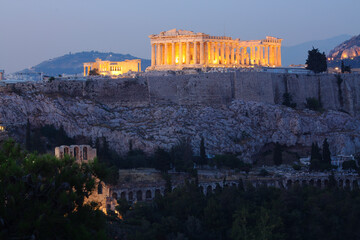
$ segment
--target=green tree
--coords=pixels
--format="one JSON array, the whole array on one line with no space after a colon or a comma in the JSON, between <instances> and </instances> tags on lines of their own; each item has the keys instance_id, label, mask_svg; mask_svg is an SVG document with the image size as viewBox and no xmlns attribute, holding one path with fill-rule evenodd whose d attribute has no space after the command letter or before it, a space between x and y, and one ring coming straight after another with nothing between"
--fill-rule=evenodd
<instances>
[{"instance_id":1,"label":"green tree","mask_svg":"<svg viewBox=\"0 0 360 240\"><path fill-rule=\"evenodd\" d=\"M2 146L0 153L0 239L82 239L86 238L101 239L106 239L105 228L105 217L96 204L84 204L85 198L90 195L95 186L95 182L91 173L94 171L86 164L79 165L72 159L67 156L61 160L49 155L25 154L13 140L8 140Z\"/></svg>"},{"instance_id":2,"label":"green tree","mask_svg":"<svg viewBox=\"0 0 360 240\"><path fill-rule=\"evenodd\" d=\"M28 151L32 151L31 136L31 127L29 119L27 119L26 129L25 144L25 149Z\"/></svg>"},{"instance_id":3,"label":"green tree","mask_svg":"<svg viewBox=\"0 0 360 240\"><path fill-rule=\"evenodd\" d=\"M320 54L319 49L315 49L313 46L313 49L308 51L308 57L306 61L306 69L312 70L312 71L316 73L325 72L327 69L327 61L325 53L321 53Z\"/></svg>"}]
</instances>

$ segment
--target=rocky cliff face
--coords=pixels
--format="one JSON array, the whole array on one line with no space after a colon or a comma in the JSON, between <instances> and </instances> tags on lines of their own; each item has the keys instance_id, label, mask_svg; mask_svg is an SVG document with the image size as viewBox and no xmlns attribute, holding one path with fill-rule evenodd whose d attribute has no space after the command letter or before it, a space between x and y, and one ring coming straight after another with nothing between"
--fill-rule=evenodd
<instances>
[{"instance_id":1,"label":"rocky cliff face","mask_svg":"<svg viewBox=\"0 0 360 240\"><path fill-rule=\"evenodd\" d=\"M177 142L179 138L185 137L191 139L195 153L199 151L200 139L204 136L207 153L213 154L228 152L239 153L245 160L249 160L256 153L267 143L276 142L289 146L301 146L310 147L313 141L321 144L324 138L328 138L333 154L350 154L360 151L360 123L359 119L346 113L329 110L321 114L317 112L306 110L295 110L282 106L264 102L246 101L238 99L225 99L228 104L179 104L149 101L146 82L139 83L137 87L125 81L109 82L100 81L91 83L61 82L39 85L30 84L10 85L0 88L0 122L10 125L24 126L27 118L35 126L41 126L45 124L52 124L58 127L62 124L69 136L82 135L93 139L105 136L111 148L123 153L129 149L129 141L132 141L134 148L139 148L149 152L160 146L168 149ZM84 91L89 87L95 91ZM105 87L109 91L102 91ZM96 93L96 89L102 93Z\"/></svg>"}]
</instances>

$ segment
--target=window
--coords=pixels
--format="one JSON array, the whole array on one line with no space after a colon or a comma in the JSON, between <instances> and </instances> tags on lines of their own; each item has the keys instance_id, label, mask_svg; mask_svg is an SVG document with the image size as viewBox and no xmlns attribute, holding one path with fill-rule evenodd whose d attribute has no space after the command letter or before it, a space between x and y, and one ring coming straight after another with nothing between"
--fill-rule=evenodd
<instances>
[{"instance_id":1,"label":"window","mask_svg":"<svg viewBox=\"0 0 360 240\"><path fill-rule=\"evenodd\" d=\"M87 147L84 147L83 150L83 160L88 160L87 157L88 153L87 155Z\"/></svg>"},{"instance_id":2,"label":"window","mask_svg":"<svg viewBox=\"0 0 360 240\"><path fill-rule=\"evenodd\" d=\"M102 194L103 192L103 187L101 183L99 183L98 186L98 194Z\"/></svg>"}]
</instances>

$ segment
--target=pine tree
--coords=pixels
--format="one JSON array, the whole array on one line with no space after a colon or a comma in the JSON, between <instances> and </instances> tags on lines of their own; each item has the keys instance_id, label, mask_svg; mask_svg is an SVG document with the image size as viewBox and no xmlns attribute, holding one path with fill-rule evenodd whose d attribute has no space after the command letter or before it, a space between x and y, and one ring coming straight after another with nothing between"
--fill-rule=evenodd
<instances>
[{"instance_id":1,"label":"pine tree","mask_svg":"<svg viewBox=\"0 0 360 240\"><path fill-rule=\"evenodd\" d=\"M282 151L281 146L278 142L277 144L276 142L273 155L273 161L275 165L281 165L282 163Z\"/></svg>"},{"instance_id":2,"label":"pine tree","mask_svg":"<svg viewBox=\"0 0 360 240\"><path fill-rule=\"evenodd\" d=\"M316 73L325 72L327 69L327 61L325 53L321 53L320 54L319 49L315 49L313 46L313 49L308 51L308 57L306 61L306 65L308 66L305 68L311 70Z\"/></svg>"},{"instance_id":3,"label":"pine tree","mask_svg":"<svg viewBox=\"0 0 360 240\"><path fill-rule=\"evenodd\" d=\"M312 143L311 154L310 165L310 169L313 170L321 170L322 154L321 156L320 150L317 143Z\"/></svg>"},{"instance_id":4,"label":"pine tree","mask_svg":"<svg viewBox=\"0 0 360 240\"><path fill-rule=\"evenodd\" d=\"M206 162L206 157L205 146L204 139L205 138L201 137L200 148L200 152L201 164L205 164Z\"/></svg>"},{"instance_id":5,"label":"pine tree","mask_svg":"<svg viewBox=\"0 0 360 240\"><path fill-rule=\"evenodd\" d=\"M329 145L326 137L325 140L323 142L323 146L322 151L323 149L322 156L322 162L326 165L330 166L331 164L331 153L329 149Z\"/></svg>"}]
</instances>

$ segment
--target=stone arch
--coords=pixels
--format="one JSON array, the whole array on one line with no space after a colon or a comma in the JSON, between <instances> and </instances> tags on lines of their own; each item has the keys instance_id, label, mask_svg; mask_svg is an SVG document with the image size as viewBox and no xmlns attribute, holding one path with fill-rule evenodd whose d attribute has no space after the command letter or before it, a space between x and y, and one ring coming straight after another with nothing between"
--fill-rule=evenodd
<instances>
[{"instance_id":1,"label":"stone arch","mask_svg":"<svg viewBox=\"0 0 360 240\"><path fill-rule=\"evenodd\" d=\"M326 179L324 181L324 186L327 187L329 186L329 181L330 180Z\"/></svg>"},{"instance_id":2,"label":"stone arch","mask_svg":"<svg viewBox=\"0 0 360 240\"><path fill-rule=\"evenodd\" d=\"M299 180L295 180L294 185L299 186L300 185L300 181Z\"/></svg>"},{"instance_id":3,"label":"stone arch","mask_svg":"<svg viewBox=\"0 0 360 240\"><path fill-rule=\"evenodd\" d=\"M311 186L314 186L314 181L315 183L314 179L311 179L309 182L310 187Z\"/></svg>"},{"instance_id":4,"label":"stone arch","mask_svg":"<svg viewBox=\"0 0 360 240\"><path fill-rule=\"evenodd\" d=\"M288 179L286 185L287 187L288 188L292 187L292 180L289 179L289 181Z\"/></svg>"},{"instance_id":5,"label":"stone arch","mask_svg":"<svg viewBox=\"0 0 360 240\"><path fill-rule=\"evenodd\" d=\"M115 191L112 195L112 198L116 200L118 199L118 195Z\"/></svg>"},{"instance_id":6,"label":"stone arch","mask_svg":"<svg viewBox=\"0 0 360 240\"><path fill-rule=\"evenodd\" d=\"M128 199L129 201L133 201L133 196L134 198L133 193L131 190L128 194Z\"/></svg>"},{"instance_id":7,"label":"stone arch","mask_svg":"<svg viewBox=\"0 0 360 240\"><path fill-rule=\"evenodd\" d=\"M339 179L339 182L338 183L340 188L343 188L344 184L344 183L343 179Z\"/></svg>"},{"instance_id":8,"label":"stone arch","mask_svg":"<svg viewBox=\"0 0 360 240\"><path fill-rule=\"evenodd\" d=\"M142 201L143 200L142 195L142 191L140 190L139 189L136 193L136 197L137 201Z\"/></svg>"},{"instance_id":9,"label":"stone arch","mask_svg":"<svg viewBox=\"0 0 360 240\"><path fill-rule=\"evenodd\" d=\"M126 192L122 191L124 192L121 192L120 197L122 199L126 199Z\"/></svg>"},{"instance_id":10,"label":"stone arch","mask_svg":"<svg viewBox=\"0 0 360 240\"><path fill-rule=\"evenodd\" d=\"M202 186L200 186L199 189L201 193L204 193L204 187Z\"/></svg>"},{"instance_id":11,"label":"stone arch","mask_svg":"<svg viewBox=\"0 0 360 240\"><path fill-rule=\"evenodd\" d=\"M316 186L319 188L321 188L322 184L321 179L318 179L316 182Z\"/></svg>"},{"instance_id":12,"label":"stone arch","mask_svg":"<svg viewBox=\"0 0 360 240\"><path fill-rule=\"evenodd\" d=\"M80 158L80 153L79 148L77 145L74 149L74 158L77 160L81 159Z\"/></svg>"},{"instance_id":13,"label":"stone arch","mask_svg":"<svg viewBox=\"0 0 360 240\"><path fill-rule=\"evenodd\" d=\"M208 194L212 193L212 189L213 190L211 185L208 185L206 189L207 194Z\"/></svg>"},{"instance_id":14,"label":"stone arch","mask_svg":"<svg viewBox=\"0 0 360 240\"><path fill-rule=\"evenodd\" d=\"M353 184L353 189L359 189L358 181L357 180L353 180L352 186Z\"/></svg>"},{"instance_id":15,"label":"stone arch","mask_svg":"<svg viewBox=\"0 0 360 240\"><path fill-rule=\"evenodd\" d=\"M348 188L350 188L350 180L348 179L346 179L345 183L345 187Z\"/></svg>"},{"instance_id":16,"label":"stone arch","mask_svg":"<svg viewBox=\"0 0 360 240\"><path fill-rule=\"evenodd\" d=\"M88 160L88 151L87 147L83 147L83 160Z\"/></svg>"},{"instance_id":17,"label":"stone arch","mask_svg":"<svg viewBox=\"0 0 360 240\"><path fill-rule=\"evenodd\" d=\"M69 155L69 147L64 147L64 155Z\"/></svg>"},{"instance_id":18,"label":"stone arch","mask_svg":"<svg viewBox=\"0 0 360 240\"><path fill-rule=\"evenodd\" d=\"M155 196L161 196L161 190L159 189L155 189Z\"/></svg>"},{"instance_id":19,"label":"stone arch","mask_svg":"<svg viewBox=\"0 0 360 240\"><path fill-rule=\"evenodd\" d=\"M150 190L147 190L145 195L146 199L151 199L152 198L152 194Z\"/></svg>"},{"instance_id":20,"label":"stone arch","mask_svg":"<svg viewBox=\"0 0 360 240\"><path fill-rule=\"evenodd\" d=\"M306 180L302 180L302 186L307 186L308 185Z\"/></svg>"}]
</instances>

